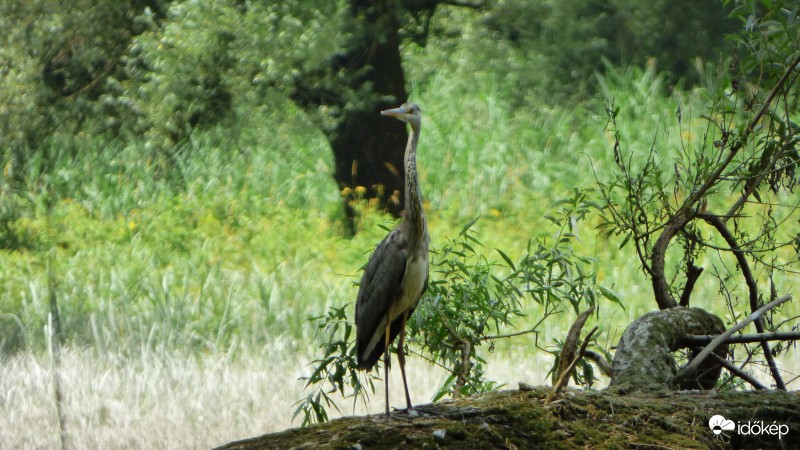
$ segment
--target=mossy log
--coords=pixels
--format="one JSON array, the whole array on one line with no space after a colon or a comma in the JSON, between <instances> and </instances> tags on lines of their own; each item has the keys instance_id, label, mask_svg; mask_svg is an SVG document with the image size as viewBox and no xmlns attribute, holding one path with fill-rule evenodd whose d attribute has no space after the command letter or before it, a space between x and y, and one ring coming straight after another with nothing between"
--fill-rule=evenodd
<instances>
[{"instance_id":1,"label":"mossy log","mask_svg":"<svg viewBox=\"0 0 800 450\"><path fill-rule=\"evenodd\" d=\"M688 335L718 335L726 330L720 318L700 308L676 307L646 314L628 326L621 337L612 365L612 377L609 388L623 392L635 390L682 389L709 389L713 388L721 372L722 367L712 359L706 360L695 373L696 375L677 385L672 381L679 370L672 353L681 348L681 340ZM723 358L727 357L728 345L722 345L715 350L716 354Z\"/></svg>"},{"instance_id":2,"label":"mossy log","mask_svg":"<svg viewBox=\"0 0 800 450\"><path fill-rule=\"evenodd\" d=\"M526 390L503 391L420 406L421 416L411 418L405 411L393 412L388 418L382 415L343 418L305 428L298 428L231 443L219 448L229 450L346 448L351 449L416 448L470 449L505 448L737 448L793 448L800 434L800 395L796 392L770 391L747 392L685 391L659 391L635 392L622 396L612 392L567 390L560 399L544 408L543 401L551 388L540 387ZM781 439L775 434L739 434L736 430L715 434L709 426L709 418L721 415L737 424L759 421L764 425L785 425L786 435Z\"/></svg>"}]
</instances>

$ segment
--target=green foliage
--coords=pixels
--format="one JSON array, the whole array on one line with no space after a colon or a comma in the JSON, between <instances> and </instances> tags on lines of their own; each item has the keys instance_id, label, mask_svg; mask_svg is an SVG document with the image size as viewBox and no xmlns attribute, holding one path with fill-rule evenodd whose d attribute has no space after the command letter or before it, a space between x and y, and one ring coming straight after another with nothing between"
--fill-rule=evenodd
<instances>
[{"instance_id":1,"label":"green foliage","mask_svg":"<svg viewBox=\"0 0 800 450\"><path fill-rule=\"evenodd\" d=\"M163 4L160 0L145 2L122 2L114 0L93 1L75 0L54 3L46 0L22 2L3 2L0 6L0 93L0 133L3 137L2 151L12 150L16 165L20 170L31 153L40 149L48 138L55 135L64 138L81 131L95 134L104 132L115 125L113 117L109 117L105 96L108 92L106 80L121 73L121 61L131 38L145 29L139 17L154 8L158 11Z\"/></svg>"},{"instance_id":2,"label":"green foliage","mask_svg":"<svg viewBox=\"0 0 800 450\"><path fill-rule=\"evenodd\" d=\"M135 125L128 124L129 132L135 133L144 132L149 145L160 154L170 157L195 128L219 124L230 128L240 108L254 109L261 105L273 108L281 107L269 93L288 82L315 59L336 49L337 7L336 2L319 2L313 5L290 2L244 3L226 0L215 2L178 2L171 6L167 14L168 20L160 27L152 23L149 30L134 39L126 63L127 79L119 85L119 94L112 100L123 110L135 115Z\"/></svg>"},{"instance_id":3,"label":"green foliage","mask_svg":"<svg viewBox=\"0 0 800 450\"><path fill-rule=\"evenodd\" d=\"M486 361L482 351L493 352L496 341L539 332L542 324L569 309L597 307L599 295L621 306L619 297L609 289L598 284L593 266L596 261L575 251L578 225L592 209L587 194L576 189L574 195L557 203L558 209L548 219L558 228L552 240L530 240L526 254L516 263L502 250L496 250L503 262L489 261L478 249L483 246L472 229L477 219L471 221L461 229L456 238L432 249L431 275L428 289L408 322L407 341L415 354L444 369L446 375L442 384L434 395L434 401L448 395L456 397L489 391L499 387L497 383L487 378L484 368ZM366 383L358 376L354 344L353 325L347 318L349 304L343 307L330 307L327 315L311 318L324 333L320 347L324 355L310 363L313 375L303 378L311 392L297 403L295 416L302 415L302 425L328 420L328 408L337 408L333 394L356 398L374 391L375 376L368 374ZM504 335L530 309L537 311L537 319L531 328ZM584 373L588 380L591 368L584 367Z\"/></svg>"},{"instance_id":4,"label":"green foliage","mask_svg":"<svg viewBox=\"0 0 800 450\"><path fill-rule=\"evenodd\" d=\"M744 22L744 32L737 38L738 54L717 71L720 79L697 93L710 100L700 105L687 98L678 99L674 117L664 118L648 149L626 147L626 137L619 129L623 107L612 101L607 105L608 131L613 134L614 173L599 180L606 235L622 235L621 247L632 242L643 269L652 280L655 295L661 309L676 305L679 297L687 303L699 272L689 275L700 264L711 264L726 306L716 313L727 312L730 323L757 309L760 305L776 298L780 289L789 285L800 264L797 249L797 231L786 225L796 220L798 206L796 169L800 161L796 148L800 131L795 123L800 97L800 86L795 73L800 62L800 28L797 21L797 10L782 2L737 1L733 14ZM672 258L671 273L664 273L667 247L673 237L680 247L679 258ZM778 387L783 387L773 363L768 344L760 344ZM776 330L770 318L766 326L756 323L759 332ZM724 254L736 261L736 272L726 266ZM749 362L755 350L747 347Z\"/></svg>"},{"instance_id":5,"label":"green foliage","mask_svg":"<svg viewBox=\"0 0 800 450\"><path fill-rule=\"evenodd\" d=\"M631 0L602 1L564 0L533 2L522 0L502 0L485 15L484 23L493 36L504 38L510 48L498 48L500 65L511 54L526 53L528 62L516 62L528 76L521 79L515 92L526 97L535 89L540 98L555 105L565 99L583 99L596 90L592 80L594 72L604 73L609 60L613 66L631 66L657 65L671 85L683 80L693 84L701 81L706 64L718 61L721 53L728 51L724 37L736 29L736 22L726 18L731 9L716 1L666 0L646 2ZM532 86L524 84L526 80L538 80Z\"/></svg>"},{"instance_id":6,"label":"green foliage","mask_svg":"<svg viewBox=\"0 0 800 450\"><path fill-rule=\"evenodd\" d=\"M434 401L446 395L465 396L494 389L497 384L485 378L484 371L485 359L480 356L479 348L483 342L492 342L492 335L513 324L513 320L523 314L520 300L522 295L513 282L516 274L499 275L509 267L502 267L478 253L475 248L482 245L470 228L477 220L473 220L462 229L457 238L432 251L431 280L425 297L408 322L408 335L410 342L420 342L422 355L433 363L445 367L449 374L434 397ZM509 266L514 266L505 254L497 250Z\"/></svg>"}]
</instances>

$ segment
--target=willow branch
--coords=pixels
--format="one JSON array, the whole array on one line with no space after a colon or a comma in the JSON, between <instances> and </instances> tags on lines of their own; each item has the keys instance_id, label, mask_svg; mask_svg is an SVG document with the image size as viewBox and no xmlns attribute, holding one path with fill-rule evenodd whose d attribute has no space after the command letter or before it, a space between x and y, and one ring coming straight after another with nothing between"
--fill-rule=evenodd
<instances>
[{"instance_id":1,"label":"willow branch","mask_svg":"<svg viewBox=\"0 0 800 450\"><path fill-rule=\"evenodd\" d=\"M695 372L701 364L715 349L721 345L734 333L740 330L746 326L751 322L759 318L767 311L791 299L791 295L786 295L771 302L763 306L729 329L714 339L688 364L674 377L673 384L677 385L682 381Z\"/></svg>"},{"instance_id":2,"label":"willow branch","mask_svg":"<svg viewBox=\"0 0 800 450\"><path fill-rule=\"evenodd\" d=\"M751 271L748 261L733 235L719 216L707 214L698 215L716 229L725 240L728 246L734 249L733 253L744 277L748 288L751 312L755 313L758 308L758 293L756 281ZM776 383L776 387L781 390L786 390L786 386L781 376L770 347L768 341L761 341L761 346L772 375ZM756 330L760 333L764 333L765 330L763 321L760 315L754 318Z\"/></svg>"},{"instance_id":3,"label":"willow branch","mask_svg":"<svg viewBox=\"0 0 800 450\"><path fill-rule=\"evenodd\" d=\"M788 66L788 67L772 89L760 109L748 123L744 130L731 145L726 156L698 189L693 192L665 224L664 229L654 244L651 258L652 264L652 281L654 292L658 306L662 310L676 306L677 302L670 295L664 272L664 260L667 247L670 241L674 236L695 214L695 206L715 184L719 181L722 174L745 144L762 118L767 113L775 98L794 71L800 63L800 54Z\"/></svg>"},{"instance_id":4,"label":"willow branch","mask_svg":"<svg viewBox=\"0 0 800 450\"><path fill-rule=\"evenodd\" d=\"M703 273L704 269L705 268L697 266L693 263L689 263L687 270L687 280L684 286L682 294L680 298L680 306L687 307L689 304L689 300L693 289L699 276Z\"/></svg>"},{"instance_id":5,"label":"willow branch","mask_svg":"<svg viewBox=\"0 0 800 450\"><path fill-rule=\"evenodd\" d=\"M558 379L562 373L566 371L570 362L574 359L580 340L580 335L584 325L589 317L594 311L595 307L591 307L579 315L573 324L570 328L562 346L559 363L553 378Z\"/></svg>"},{"instance_id":6,"label":"willow branch","mask_svg":"<svg viewBox=\"0 0 800 450\"><path fill-rule=\"evenodd\" d=\"M723 342L729 344L751 343L769 341L785 341L800 340L800 331L794 331L792 332L774 332L750 334L744 334L730 337ZM692 346L706 345L713 341L719 335L687 335L680 340L681 345L689 347Z\"/></svg>"},{"instance_id":7,"label":"willow branch","mask_svg":"<svg viewBox=\"0 0 800 450\"><path fill-rule=\"evenodd\" d=\"M612 372L612 366L605 357L605 356L598 352L593 350L585 350L584 357L593 361L604 375L611 378Z\"/></svg>"},{"instance_id":8,"label":"willow branch","mask_svg":"<svg viewBox=\"0 0 800 450\"><path fill-rule=\"evenodd\" d=\"M705 194L708 190L716 184L722 173L734 158L740 149L742 149L749 138L762 118L768 111L773 101L778 93L783 87L798 65L800 65L800 55L798 55L788 66L781 77L772 89L762 106L753 118L749 121L747 126L743 132L731 146L727 156L707 178L703 185L691 194L678 211L673 217L677 216L682 212L686 210L690 210Z\"/></svg>"},{"instance_id":9,"label":"willow branch","mask_svg":"<svg viewBox=\"0 0 800 450\"><path fill-rule=\"evenodd\" d=\"M580 349L566 370L561 375L546 398L543 403L544 406L548 405L558 394L565 385L575 367L582 357L593 334L599 329L596 325L587 335L582 344Z\"/></svg>"},{"instance_id":10,"label":"willow branch","mask_svg":"<svg viewBox=\"0 0 800 450\"><path fill-rule=\"evenodd\" d=\"M738 367L727 360L712 352L709 356L722 366L732 374L742 379L751 385L758 390L765 390L768 388L750 375L742 370Z\"/></svg>"}]
</instances>

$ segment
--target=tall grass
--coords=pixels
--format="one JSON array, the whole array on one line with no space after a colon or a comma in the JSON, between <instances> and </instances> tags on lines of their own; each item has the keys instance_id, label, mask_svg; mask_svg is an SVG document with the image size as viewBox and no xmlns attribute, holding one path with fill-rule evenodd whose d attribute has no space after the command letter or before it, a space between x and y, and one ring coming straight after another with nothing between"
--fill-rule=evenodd
<instances>
[{"instance_id":1,"label":"tall grass","mask_svg":"<svg viewBox=\"0 0 800 450\"><path fill-rule=\"evenodd\" d=\"M352 302L361 264L384 232L378 225L392 222L366 207L357 236L351 240L342 235L338 194L331 176L332 157L321 135L291 107L286 116L267 110L245 117L238 130L213 129L196 133L179 151L171 180L160 175L160 167L136 143L120 148L110 143L88 139L66 144L83 148L51 152L52 160L34 162L23 186L16 186L17 196L28 203L11 226L27 242L20 250L0 252L0 278L5 346L44 349L40 333L47 317L45 253L54 249L65 337L75 345L133 355L142 350L234 352L268 346L277 338L299 348L313 347L313 332L305 317L320 313L328 306ZM419 155L420 174L434 244L455 233L469 218L483 216L477 227L485 252L496 259L495 247L515 258L522 254L530 237L549 237L554 231L543 217L553 202L566 196L577 185L588 187L613 165L610 136L605 130L604 104L599 99L572 110L545 108L509 108L488 79L476 77L474 98L449 95L466 87L436 78L414 96L423 104L425 117ZM621 107L620 132L630 151L645 151L656 141L669 142L668 125L679 99L687 111L693 100L667 96L660 78L648 71L616 73L601 80L603 94ZM625 296L628 309L616 313L621 324L651 308L647 281L627 264L635 255L595 236L591 219L578 232L585 250L604 261L598 268L601 279ZM679 150L664 145L663 164L671 164L669 152ZM711 296L717 286L705 286Z\"/></svg>"},{"instance_id":2,"label":"tall grass","mask_svg":"<svg viewBox=\"0 0 800 450\"><path fill-rule=\"evenodd\" d=\"M353 303L360 268L392 219L364 206L356 238L346 238L340 223L340 196L331 177L333 160L322 136L290 104L282 109L242 109L238 128L198 131L180 148L169 176L141 144L125 145L79 136L71 143L52 143L54 151L32 163L21 184L5 179L4 201L12 197L19 205L8 224L19 240L13 249L0 252L0 338L4 355L0 408L9 419L0 426L1 442L22 442L21 446L50 447L58 433L32 436L33 423L52 424L52 414L38 393L49 381L40 355L46 347L44 333L48 312L46 255L52 251L66 351L64 373L69 429L126 430L130 433L84 434L80 447L138 447L160 442L185 442L190 448L285 427L299 388L293 383L316 348L314 331L306 317L320 314L330 305ZM612 167L611 137L605 130L604 98L573 107L509 106L512 96L490 76L466 77L447 63L416 87L411 97L423 105L424 119L419 155L420 177L434 246L453 235L472 217L482 216L475 228L489 258L497 260L496 248L517 259L531 237L550 238L554 231L543 217L554 202L577 186L590 186ZM654 140L669 142L666 126L680 99L685 110L697 99L667 95L659 78L648 71L614 73L601 80L604 95L621 107L620 131L630 149L649 149ZM648 282L636 268L631 247L618 251L619 242L598 239L590 219L576 231L584 248L581 253L599 257L598 278L621 295L626 309L604 306L601 343L615 344L625 324L654 307ZM543 383L547 358L534 350L534 336L501 343L491 359L500 365L532 358L527 379ZM545 324L537 344L546 346L564 335L573 317L567 313ZM696 290L699 298L715 299L717 284L701 284ZM210 422L232 424L231 433L204 431ZM172 399L165 414L152 416L161 398ZM519 329L536 320L537 309L531 305ZM407 55L410 61L436 57L420 52ZM664 164L670 164L670 146L664 146ZM146 440L141 430L150 430L153 440ZM275 410L270 396L280 396Z\"/></svg>"}]
</instances>

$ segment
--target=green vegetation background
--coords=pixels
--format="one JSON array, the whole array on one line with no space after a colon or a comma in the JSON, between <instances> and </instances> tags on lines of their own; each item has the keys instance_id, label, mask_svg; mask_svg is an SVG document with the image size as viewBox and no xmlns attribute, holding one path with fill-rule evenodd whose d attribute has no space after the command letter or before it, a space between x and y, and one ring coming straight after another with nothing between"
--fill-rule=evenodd
<instances>
[{"instance_id":1,"label":"green vegetation background","mask_svg":"<svg viewBox=\"0 0 800 450\"><path fill-rule=\"evenodd\" d=\"M358 235L345 237L340 193L332 178L332 156L318 123L300 113L281 88L302 70L321 63L342 45L343 2L76 2L3 3L0 97L2 185L0 213L0 353L45 349L51 282L60 308L62 334L69 344L105 354L135 357L143 352L240 355L314 352L315 330L308 317L354 301L361 266L392 221L367 200L358 203ZM620 106L620 131L631 149L647 149L657 141L668 165L670 151L699 139L705 87L712 83L715 67L725 56L724 32L739 25L726 22L721 4L659 1L645 8L638 1L611 2L499 1L482 10L440 6L432 20L426 47L408 41L402 52L411 99L422 106L424 118L419 154L420 175L433 246L454 235L474 217L481 217L474 228L488 258L498 260L497 248L517 260L532 237L550 237L556 231L545 218L555 201L569 196L575 187L590 187L613 166L612 137L606 130L605 100L612 99ZM634 265L633 249L599 238L590 218L577 229L583 253L598 258L598 280L620 294L627 308L606 310L603 340L612 343L630 320L654 308L648 283ZM545 325L544 345L561 337L571 319L566 315ZM536 305L525 305L530 316L520 319L519 329L535 321ZM678 129L674 113L680 102L686 126ZM711 294L719 287L710 284L700 289Z\"/></svg>"}]
</instances>

